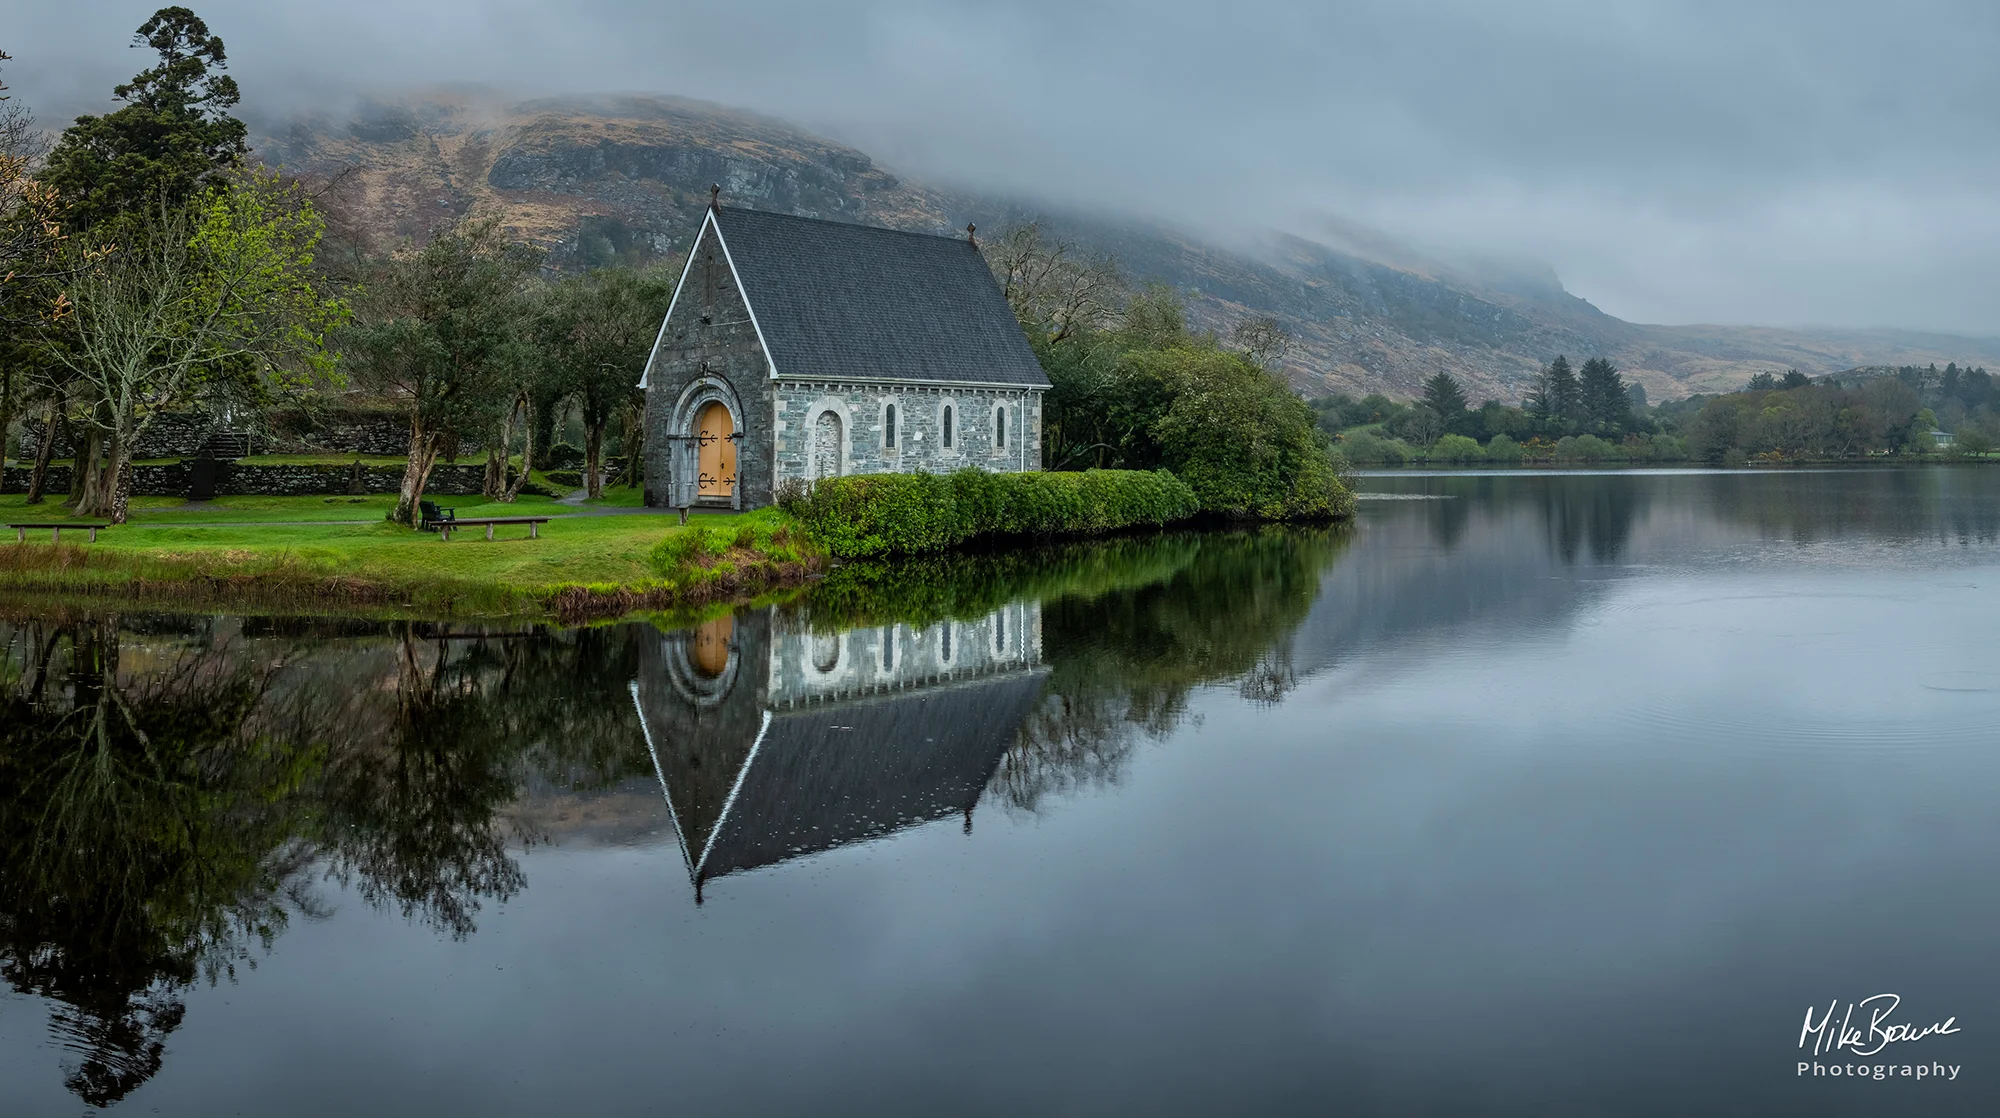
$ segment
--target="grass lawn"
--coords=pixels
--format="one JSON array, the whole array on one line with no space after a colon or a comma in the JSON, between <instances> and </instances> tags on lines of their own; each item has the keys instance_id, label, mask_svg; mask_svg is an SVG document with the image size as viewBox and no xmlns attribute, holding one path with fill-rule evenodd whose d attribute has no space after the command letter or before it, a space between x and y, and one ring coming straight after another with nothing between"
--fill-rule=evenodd
<instances>
[{"instance_id":1,"label":"grass lawn","mask_svg":"<svg viewBox=\"0 0 2000 1118\"><path fill-rule=\"evenodd\" d=\"M595 507L610 507L635 508L643 506L643 489L639 487L606 486L603 490L603 497L586 500L584 504Z\"/></svg>"},{"instance_id":2,"label":"grass lawn","mask_svg":"<svg viewBox=\"0 0 2000 1118\"><path fill-rule=\"evenodd\" d=\"M322 506L320 498L230 498L267 520L301 520L301 502L338 510L367 509L367 524L260 523L204 525L213 515L189 516L158 509L101 533L97 544L0 541L0 591L223 603L247 601L338 612L394 610L484 614L543 612L557 591L580 586L648 594L671 588L649 562L655 545L684 530L673 513L552 519L532 541L522 526L502 526L491 543L479 529L466 529L446 544L434 533L416 532L380 520L391 499L370 497L367 504ZM747 527L758 537L754 545L727 555L732 571L773 554L796 555L797 547L771 546L769 537L787 522L775 509L750 513L701 516L693 527L732 536ZM511 505L460 504L460 517L553 514L564 512L546 498L524 498ZM680 585L693 586L710 572L693 570L696 563L713 565L724 553L718 551L687 563ZM20 497L0 497L0 523L19 517Z\"/></svg>"},{"instance_id":3,"label":"grass lawn","mask_svg":"<svg viewBox=\"0 0 2000 1118\"><path fill-rule=\"evenodd\" d=\"M363 497L321 497L221 496L207 502L190 503L179 497L132 497L130 527L153 527L178 524L303 521L383 521L396 504L395 495L372 495ZM522 515L559 515L571 511L549 498L523 494L512 505L487 502L479 496L428 498L467 517ZM54 494L39 505L28 506L22 493L0 494L0 523L24 520L59 521L78 519Z\"/></svg>"}]
</instances>

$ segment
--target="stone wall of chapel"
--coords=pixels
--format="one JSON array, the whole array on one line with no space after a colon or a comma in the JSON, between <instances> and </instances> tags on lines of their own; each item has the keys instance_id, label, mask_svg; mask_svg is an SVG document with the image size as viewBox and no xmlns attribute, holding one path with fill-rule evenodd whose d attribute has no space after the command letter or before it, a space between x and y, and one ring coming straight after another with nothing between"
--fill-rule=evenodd
<instances>
[{"instance_id":1,"label":"stone wall of chapel","mask_svg":"<svg viewBox=\"0 0 2000 1118\"><path fill-rule=\"evenodd\" d=\"M999 472L1041 470L1041 392L933 384L862 384L787 378L775 384L774 458L776 479L811 478L816 417L830 408L843 416L844 472L856 474L891 472L947 472L969 466ZM892 448L885 437L887 404L897 407L899 432ZM943 412L947 404L955 409L953 446L943 446ZM1006 409L1006 445L996 445L995 409Z\"/></svg>"},{"instance_id":2,"label":"stone wall of chapel","mask_svg":"<svg viewBox=\"0 0 2000 1118\"><path fill-rule=\"evenodd\" d=\"M737 417L744 436L738 443L738 483L746 510L772 502L772 391L767 362L746 303L711 228L706 231L694 249L693 261L649 364L645 405L646 441L645 484L647 505L664 508L672 500L673 443L676 407L688 385L704 377L716 377L732 387L744 413Z\"/></svg>"},{"instance_id":3,"label":"stone wall of chapel","mask_svg":"<svg viewBox=\"0 0 2000 1118\"><path fill-rule=\"evenodd\" d=\"M816 632L808 624L782 623L773 627L768 654L768 701L774 707L855 697L887 691L936 685L980 676L1035 668L1042 662L1041 605L1033 600L1011 603L975 621L941 621L925 627L902 624Z\"/></svg>"}]
</instances>

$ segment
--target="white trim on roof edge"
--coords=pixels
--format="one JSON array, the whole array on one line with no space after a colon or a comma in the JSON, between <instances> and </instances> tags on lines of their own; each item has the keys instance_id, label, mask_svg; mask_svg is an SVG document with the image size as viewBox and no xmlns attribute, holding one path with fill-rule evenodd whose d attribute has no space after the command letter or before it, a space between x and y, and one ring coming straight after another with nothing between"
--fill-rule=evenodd
<instances>
[{"instance_id":1,"label":"white trim on roof edge","mask_svg":"<svg viewBox=\"0 0 2000 1118\"><path fill-rule=\"evenodd\" d=\"M748 292L740 277L717 218L717 211L711 207L707 224L713 224L738 292L743 301L766 358L769 377L775 380L778 376L773 354L763 333Z\"/></svg>"},{"instance_id":2,"label":"white trim on roof edge","mask_svg":"<svg viewBox=\"0 0 2000 1118\"><path fill-rule=\"evenodd\" d=\"M694 876L698 885L705 870L706 861L716 840L728 819L742 787L754 764L773 719L772 710L766 709L763 713L760 729L726 798L722 808L694 866Z\"/></svg>"},{"instance_id":3,"label":"white trim on roof edge","mask_svg":"<svg viewBox=\"0 0 2000 1118\"><path fill-rule=\"evenodd\" d=\"M643 736L656 772L684 860L691 878L694 874L694 863L688 850L685 833L679 819L650 730L643 704L638 680L634 679L628 685L638 716Z\"/></svg>"},{"instance_id":4,"label":"white trim on roof edge","mask_svg":"<svg viewBox=\"0 0 2000 1118\"><path fill-rule=\"evenodd\" d=\"M655 345L649 355L647 363L637 387L643 389L649 387L650 371L657 359L657 354L681 292L691 271L702 237L713 214L712 210L706 212L703 224L698 230L696 241L691 245L688 257L662 320L662 324L656 336Z\"/></svg>"}]
</instances>

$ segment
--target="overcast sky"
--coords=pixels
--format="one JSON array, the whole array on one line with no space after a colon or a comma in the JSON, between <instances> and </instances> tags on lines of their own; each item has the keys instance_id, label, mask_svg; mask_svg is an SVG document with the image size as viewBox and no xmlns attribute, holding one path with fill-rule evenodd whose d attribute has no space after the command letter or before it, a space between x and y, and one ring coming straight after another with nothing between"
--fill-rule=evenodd
<instances>
[{"instance_id":1,"label":"overcast sky","mask_svg":"<svg viewBox=\"0 0 2000 1118\"><path fill-rule=\"evenodd\" d=\"M917 178L1216 226L1306 227L1315 213L1338 214L1429 245L1546 259L1572 291L1623 317L1640 321L1895 326L2000 334L2000 67L2000 5L1991 0L1750 2L1743 0L1235 0L933 0L354 0L306 5L283 0L196 0L192 5L225 40L248 107L322 103L350 92L469 80L535 93L643 91L691 95L773 113L847 141ZM16 94L48 117L105 104L109 88L147 60L125 45L157 1L84 0L38 5L4 0L0 47L16 56L4 75Z\"/></svg>"}]
</instances>

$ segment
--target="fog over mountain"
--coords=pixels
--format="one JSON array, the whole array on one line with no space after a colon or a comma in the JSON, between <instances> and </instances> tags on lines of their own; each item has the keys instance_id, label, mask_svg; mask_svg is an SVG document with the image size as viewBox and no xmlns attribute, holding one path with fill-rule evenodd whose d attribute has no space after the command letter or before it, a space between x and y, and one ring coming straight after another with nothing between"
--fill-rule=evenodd
<instances>
[{"instance_id":1,"label":"fog over mountain","mask_svg":"<svg viewBox=\"0 0 2000 1118\"><path fill-rule=\"evenodd\" d=\"M355 0L335 6L208 0L194 7L226 41L248 113L274 117L388 89L474 81L518 96L625 91L683 94L779 115L932 184L1158 219L1238 244L1266 228L1315 233L1330 219L1380 229L1433 255L1537 261L1552 265L1569 291L1630 322L1806 324L2000 333L2000 210L1993 203L2000 126L2000 7L1987 3L1744 2L1361 0L1334 5L1256 0L1224 6L1177 0L1015 0L1011 2L554 0ZM50 121L107 105L108 90L144 61L122 46L155 3L77 0L10 11L0 46L17 57L6 73L17 94Z\"/></svg>"}]
</instances>

